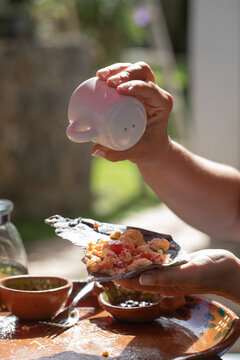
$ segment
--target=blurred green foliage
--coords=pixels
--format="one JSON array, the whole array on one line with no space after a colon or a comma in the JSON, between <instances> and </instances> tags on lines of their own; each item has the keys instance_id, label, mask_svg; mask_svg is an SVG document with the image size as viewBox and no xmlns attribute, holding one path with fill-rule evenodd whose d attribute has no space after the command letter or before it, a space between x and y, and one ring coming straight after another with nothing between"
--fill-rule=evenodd
<instances>
[{"instance_id":1,"label":"blurred green foliage","mask_svg":"<svg viewBox=\"0 0 240 360\"><path fill-rule=\"evenodd\" d=\"M174 86L175 89L179 89L183 90L185 94L187 94L188 84L188 79L189 81L188 74L187 65L185 57L183 57L177 59L177 65L175 69L173 70L172 75L172 79L171 81ZM154 65L149 64L151 67L153 71L155 78L157 84L161 87L165 88L165 84L164 77L162 70Z\"/></svg>"},{"instance_id":2,"label":"blurred green foliage","mask_svg":"<svg viewBox=\"0 0 240 360\"><path fill-rule=\"evenodd\" d=\"M31 5L30 8L30 13L33 17L35 19L40 21L44 19L49 18L54 19L52 20L62 22L67 21L70 15L69 12L69 8L66 0L34 0Z\"/></svg>"},{"instance_id":3,"label":"blurred green foliage","mask_svg":"<svg viewBox=\"0 0 240 360\"><path fill-rule=\"evenodd\" d=\"M77 6L78 14L81 30L96 41L100 50L98 53L97 66L101 66L121 58L121 53L122 49L131 46L147 45L147 32L145 27L140 27L134 22L133 17L138 1L120 0L77 0Z\"/></svg>"},{"instance_id":4,"label":"blurred green foliage","mask_svg":"<svg viewBox=\"0 0 240 360\"><path fill-rule=\"evenodd\" d=\"M91 188L93 196L93 213L98 216L110 219L119 218L145 206L156 204L159 201L156 196L148 186L143 181L135 165L129 161L124 161L116 163L112 163L100 158L94 158L92 161L92 165Z\"/></svg>"},{"instance_id":5,"label":"blurred green foliage","mask_svg":"<svg viewBox=\"0 0 240 360\"><path fill-rule=\"evenodd\" d=\"M0 37L9 36L29 35L31 33L33 37L39 22L50 22L54 23L55 27L61 31L69 31L75 26L79 29L80 24L81 32L93 38L99 48L99 66L101 62L112 61L118 59L122 48L129 46L147 46L150 38L148 32L148 24L146 20L147 13L144 21L144 2L140 0L35 0L0 0ZM186 40L188 8L188 0L159 0L163 9L170 36L175 52L180 53L186 52ZM139 9L142 15L138 14L138 22L136 14ZM75 24L78 17L79 24Z\"/></svg>"},{"instance_id":6,"label":"blurred green foliage","mask_svg":"<svg viewBox=\"0 0 240 360\"><path fill-rule=\"evenodd\" d=\"M55 31L55 35L74 31L79 32L83 36L93 40L95 51L96 67L101 66L120 58L121 50L128 46L143 45L147 45L147 33L146 28L136 24L134 20L134 12L140 2L136 0L45 0L0 0L0 36L13 36L26 35L23 28L31 28L32 38L36 38L39 25L43 24L46 32L48 27ZM53 37L49 34L49 39ZM18 26L21 22L21 27Z\"/></svg>"}]
</instances>

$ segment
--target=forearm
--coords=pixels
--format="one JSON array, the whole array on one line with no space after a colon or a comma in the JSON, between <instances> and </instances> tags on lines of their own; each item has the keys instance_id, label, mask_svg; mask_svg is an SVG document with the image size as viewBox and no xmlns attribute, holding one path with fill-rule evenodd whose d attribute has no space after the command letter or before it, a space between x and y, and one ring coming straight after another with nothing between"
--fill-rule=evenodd
<instances>
[{"instance_id":1,"label":"forearm","mask_svg":"<svg viewBox=\"0 0 240 360\"><path fill-rule=\"evenodd\" d=\"M145 180L156 193L162 201L186 222L210 235L220 238L225 238L240 239L240 215L239 211L240 199L240 176L238 171L230 167L211 162L191 153L180 145L173 142L172 141L168 155L164 163L155 163L148 166L139 164L138 165L140 171Z\"/></svg>"}]
</instances>

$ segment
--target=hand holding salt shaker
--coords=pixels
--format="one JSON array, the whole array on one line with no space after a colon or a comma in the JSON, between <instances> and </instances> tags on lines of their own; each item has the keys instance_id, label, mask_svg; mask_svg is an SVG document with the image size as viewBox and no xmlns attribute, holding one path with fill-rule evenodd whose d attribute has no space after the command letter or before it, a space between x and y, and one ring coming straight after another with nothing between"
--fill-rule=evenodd
<instances>
[{"instance_id":1,"label":"hand holding salt shaker","mask_svg":"<svg viewBox=\"0 0 240 360\"><path fill-rule=\"evenodd\" d=\"M68 113L69 125L66 132L69 139L75 142L79 143L92 141L114 150L122 151L128 149L136 144L142 136L146 127L147 117L145 109L141 102L134 97L121 95L115 89L108 86L105 81L101 81L97 77L93 77L79 85L72 95L69 104Z\"/></svg>"}]
</instances>

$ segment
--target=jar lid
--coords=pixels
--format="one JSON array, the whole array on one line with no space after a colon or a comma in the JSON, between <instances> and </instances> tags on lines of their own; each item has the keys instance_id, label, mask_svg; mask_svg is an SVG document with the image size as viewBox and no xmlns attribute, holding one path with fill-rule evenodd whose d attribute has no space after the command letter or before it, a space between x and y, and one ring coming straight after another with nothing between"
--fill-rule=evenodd
<instances>
[{"instance_id":1,"label":"jar lid","mask_svg":"<svg viewBox=\"0 0 240 360\"><path fill-rule=\"evenodd\" d=\"M0 216L8 215L13 209L14 205L12 201L5 199L0 199Z\"/></svg>"}]
</instances>

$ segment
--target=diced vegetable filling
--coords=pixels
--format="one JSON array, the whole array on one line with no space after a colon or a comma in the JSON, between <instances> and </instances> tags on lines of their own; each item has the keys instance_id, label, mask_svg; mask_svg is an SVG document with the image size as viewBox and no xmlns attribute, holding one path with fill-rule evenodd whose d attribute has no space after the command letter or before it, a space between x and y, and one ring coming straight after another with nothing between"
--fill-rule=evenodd
<instances>
[{"instance_id":1,"label":"diced vegetable filling","mask_svg":"<svg viewBox=\"0 0 240 360\"><path fill-rule=\"evenodd\" d=\"M170 256L164 253L169 249L169 241L164 238L155 238L150 241L146 242L143 237L140 231L136 230L126 230L124 233L116 232L110 235L109 240L101 239L95 244L89 242L84 261L87 265L89 273L100 273L107 274L111 276L121 274L143 267L147 266L153 263L157 263L162 264L171 262Z\"/></svg>"}]
</instances>

